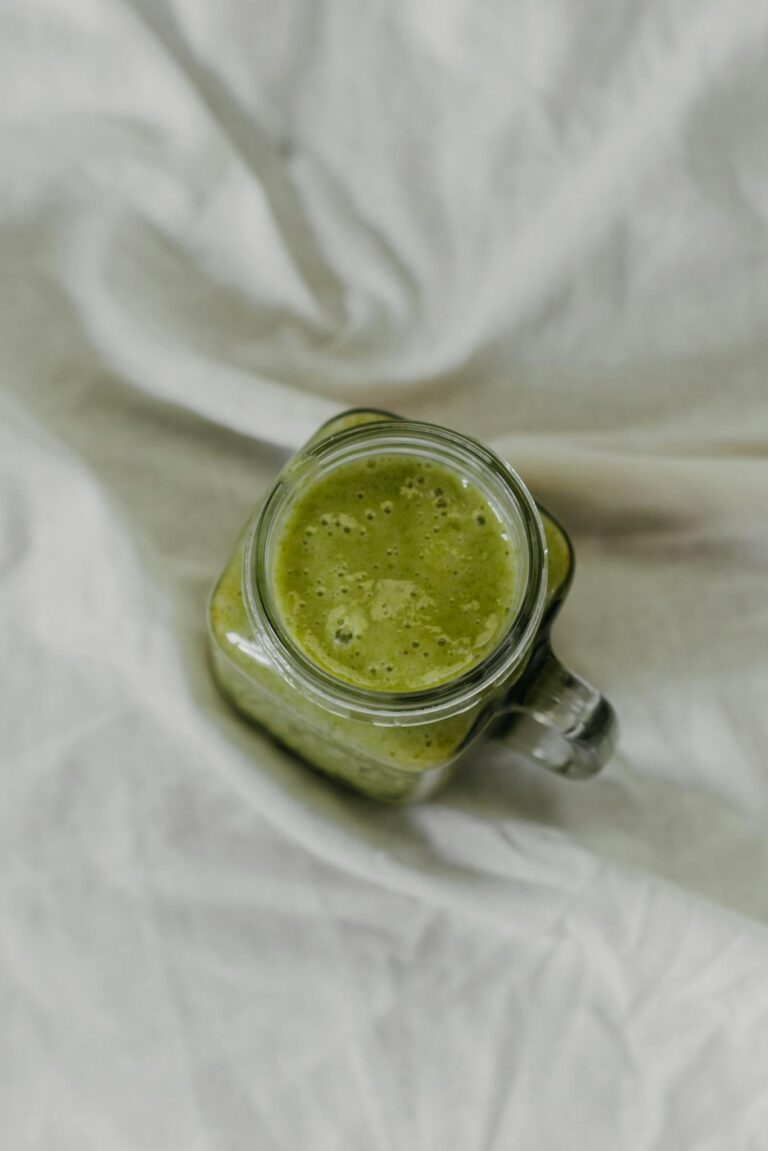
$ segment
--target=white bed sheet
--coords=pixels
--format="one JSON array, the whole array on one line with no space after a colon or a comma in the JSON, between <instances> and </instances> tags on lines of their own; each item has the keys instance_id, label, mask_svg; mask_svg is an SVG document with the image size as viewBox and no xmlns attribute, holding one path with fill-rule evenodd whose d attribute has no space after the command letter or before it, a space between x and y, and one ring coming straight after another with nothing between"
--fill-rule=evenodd
<instances>
[{"instance_id":1,"label":"white bed sheet","mask_svg":"<svg viewBox=\"0 0 768 1151\"><path fill-rule=\"evenodd\" d=\"M474 2L470 0L1 0L0 5L0 1086L0 1144L9 1151L240 1151L546 1151L761 1151L768 1146L768 349L768 6L756 0ZM563 658L609 693L622 719L621 751L600 781L574 786L489 751L483 769L461 777L429 806L381 810L327 786L231 717L210 685L204 658L204 598L241 523L286 456L329 413L363 402L450 424L494 442L573 531L580 560L576 586L555 636Z\"/></svg>"}]
</instances>

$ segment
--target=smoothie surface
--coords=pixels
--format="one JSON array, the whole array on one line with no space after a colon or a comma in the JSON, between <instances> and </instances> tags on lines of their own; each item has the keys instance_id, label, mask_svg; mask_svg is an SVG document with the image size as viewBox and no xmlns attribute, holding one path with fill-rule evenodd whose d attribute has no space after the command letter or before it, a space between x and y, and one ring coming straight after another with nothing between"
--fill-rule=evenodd
<instances>
[{"instance_id":1,"label":"smoothie surface","mask_svg":"<svg viewBox=\"0 0 768 1151\"><path fill-rule=\"evenodd\" d=\"M324 671L356 687L389 692L420 691L451 681L474 667L493 651L511 623L516 597L517 565L514 547L503 521L477 486L447 465L411 455L378 455L341 464L300 493L285 520L273 554L272 578L275 600L284 628L303 653Z\"/></svg>"}]
</instances>

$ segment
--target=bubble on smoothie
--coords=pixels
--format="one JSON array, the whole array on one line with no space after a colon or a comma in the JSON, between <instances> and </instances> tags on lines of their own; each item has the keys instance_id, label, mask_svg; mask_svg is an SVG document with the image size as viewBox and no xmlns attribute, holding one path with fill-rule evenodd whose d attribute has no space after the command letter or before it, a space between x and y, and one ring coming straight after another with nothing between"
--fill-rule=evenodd
<instances>
[{"instance_id":1,"label":"bubble on smoothie","mask_svg":"<svg viewBox=\"0 0 768 1151\"><path fill-rule=\"evenodd\" d=\"M369 625L363 610L352 605L346 606L331 609L327 617L326 630L332 637L335 644L346 646L354 639L360 639Z\"/></svg>"}]
</instances>

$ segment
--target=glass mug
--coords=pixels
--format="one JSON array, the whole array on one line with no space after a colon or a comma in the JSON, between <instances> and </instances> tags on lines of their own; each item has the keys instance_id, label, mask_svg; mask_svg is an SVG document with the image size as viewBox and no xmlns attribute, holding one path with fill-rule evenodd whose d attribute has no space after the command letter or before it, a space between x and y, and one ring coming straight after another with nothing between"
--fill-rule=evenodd
<instances>
[{"instance_id":1,"label":"glass mug","mask_svg":"<svg viewBox=\"0 0 768 1151\"><path fill-rule=\"evenodd\" d=\"M214 680L236 710L314 768L375 799L398 803L424 799L445 782L481 739L502 739L516 752L565 778L582 779L597 773L614 751L617 727L613 708L596 690L561 665L550 648L550 627L573 581L574 557L570 539L555 518L537 505L521 480L508 464L478 441L447 429L373 410L352 410L327 422L285 466L271 491L251 515L210 598L208 609L209 649ZM315 481L350 460L397 453L437 462L468 478L505 518L522 576L517 608L499 642L485 658L454 680L414 692L389 692L354 686L334 676L307 657L284 627L275 600L272 561L282 525L299 495Z\"/></svg>"}]
</instances>

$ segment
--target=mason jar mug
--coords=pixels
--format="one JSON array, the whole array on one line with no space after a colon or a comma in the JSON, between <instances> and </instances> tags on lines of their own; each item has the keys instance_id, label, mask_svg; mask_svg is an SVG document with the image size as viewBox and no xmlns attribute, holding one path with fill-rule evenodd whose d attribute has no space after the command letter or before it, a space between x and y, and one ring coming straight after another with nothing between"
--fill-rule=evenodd
<instances>
[{"instance_id":1,"label":"mason jar mug","mask_svg":"<svg viewBox=\"0 0 768 1151\"><path fill-rule=\"evenodd\" d=\"M551 650L550 626L570 587L574 566L573 546L560 523L536 503L517 473L488 447L455 431L377 411L355 410L332 419L290 460L245 527L208 603L210 664L218 686L237 711L315 769L375 799L400 803L425 798L447 779L483 739L495 738L552 772L574 780L594 775L610 757L616 738L616 716L604 696L562 666ZM351 478L363 475L394 483L392 499L372 499L363 481L351 496L360 503L339 512ZM511 576L494 588L496 555L509 557ZM469 506L485 531L472 536L466 527ZM311 611L316 630L300 628L301 610ZM433 534L414 544L413 523L417 523ZM381 557L372 550L375 531L383 532ZM471 770L482 770L482 758L473 756ZM437 618L438 603L454 615ZM429 584L422 586L420 572L429 570ZM494 610L484 613L484 593ZM444 653L454 650L454 666ZM459 586L459 565L466 581Z\"/></svg>"}]
</instances>

